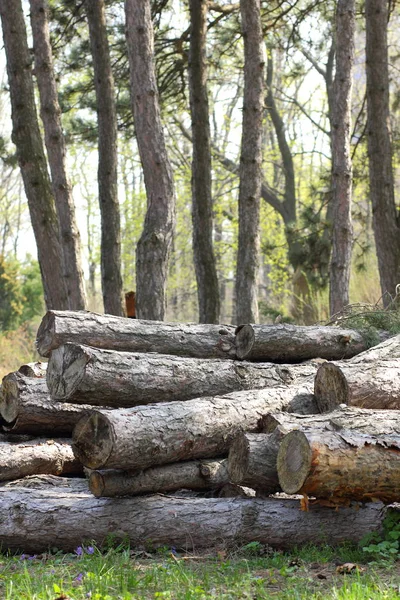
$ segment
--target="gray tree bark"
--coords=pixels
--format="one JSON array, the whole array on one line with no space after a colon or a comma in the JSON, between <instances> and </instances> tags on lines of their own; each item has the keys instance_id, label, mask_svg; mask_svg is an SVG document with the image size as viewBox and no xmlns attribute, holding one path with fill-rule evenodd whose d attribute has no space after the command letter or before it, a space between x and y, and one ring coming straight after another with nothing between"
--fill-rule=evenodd
<instances>
[{"instance_id":1,"label":"gray tree bark","mask_svg":"<svg viewBox=\"0 0 400 600\"><path fill-rule=\"evenodd\" d=\"M378 436L351 431L330 432L317 430L304 432L296 430L287 434L281 443L277 460L278 475L282 489L289 494L301 493L319 498L327 498L333 503L345 500L364 501L382 501L386 503L398 502L400 498L400 461L398 460L400 444L400 434Z\"/></svg>"},{"instance_id":2,"label":"gray tree bark","mask_svg":"<svg viewBox=\"0 0 400 600\"><path fill-rule=\"evenodd\" d=\"M81 260L80 237L75 218L75 209L72 194L72 190L67 176L66 165L66 152L61 120L61 110L59 105L57 88L53 66L53 60L48 21L48 0L30 0L30 18L33 37L35 64L35 73L38 85L40 97L40 113L44 128L45 141L50 169L52 185L60 232L64 267L63 274L66 284L68 299L68 308L72 310L84 310L86 303L83 271L81 267Z\"/></svg>"},{"instance_id":3,"label":"gray tree bark","mask_svg":"<svg viewBox=\"0 0 400 600\"><path fill-rule=\"evenodd\" d=\"M46 305L48 309L54 308L63 310L69 308L65 279L63 275L63 257L57 218L51 186L47 170L47 164L40 132L35 104L31 65L32 61L28 46L26 29L21 0L0 0L0 11L4 43L6 54L12 113L12 139L16 146L18 161L21 171L33 229L37 246Z\"/></svg>"},{"instance_id":4,"label":"gray tree bark","mask_svg":"<svg viewBox=\"0 0 400 600\"><path fill-rule=\"evenodd\" d=\"M107 32L104 0L86 0L85 5L89 29L90 41L93 64L97 106L98 128L98 179L99 201L101 216L101 272L104 309L106 313L120 316L124 316L122 297L121 251L120 215L118 197L118 177L117 170L118 166L117 147L117 118L115 102L114 81L111 65Z\"/></svg>"},{"instance_id":5,"label":"gray tree bark","mask_svg":"<svg viewBox=\"0 0 400 600\"><path fill-rule=\"evenodd\" d=\"M392 145L390 125L387 28L388 18L388 0L366 0L365 6L366 42L367 104L367 119L370 195L372 206L374 232L383 302L386 307L396 295L396 287L400 281L400 238L398 209L395 204L392 156Z\"/></svg>"},{"instance_id":6,"label":"gray tree bark","mask_svg":"<svg viewBox=\"0 0 400 600\"><path fill-rule=\"evenodd\" d=\"M327 540L333 545L349 542L358 543L368 533L380 531L386 514L380 503L372 504L357 511L352 508L344 508L337 512L323 507L312 507L312 521L309 514L299 511L299 502L294 500L260 499L232 499L168 498L157 496L118 499L94 498L92 494L55 486L39 489L0 487L0 514L8 516L1 522L0 541L3 551L33 553L46 552L50 546L70 553L87 540L91 540L100 547L112 533L117 541L129 541L132 549L146 548L146 544L156 547L168 545L189 550L214 547L222 539L225 543L236 547L255 540L280 549L289 549L310 543L325 545Z\"/></svg>"},{"instance_id":7,"label":"gray tree bark","mask_svg":"<svg viewBox=\"0 0 400 600\"><path fill-rule=\"evenodd\" d=\"M400 359L400 335L397 335L383 341L375 346L364 351L351 359L351 364L364 364L378 361L382 361L387 359L391 360Z\"/></svg>"},{"instance_id":8,"label":"gray tree bark","mask_svg":"<svg viewBox=\"0 0 400 600\"><path fill-rule=\"evenodd\" d=\"M262 31L259 0L241 0L240 4L244 45L244 85L242 139L241 144L239 198L239 226L237 264L236 271L236 320L237 324L246 323L253 323L258 321L257 274L259 263L259 216L262 176L262 133L264 72L265 62L263 50L263 35Z\"/></svg>"},{"instance_id":9,"label":"gray tree bark","mask_svg":"<svg viewBox=\"0 0 400 600\"><path fill-rule=\"evenodd\" d=\"M351 214L352 198L351 124L351 109L353 68L355 53L355 0L338 0L336 12L336 72L333 87L332 125L331 129L332 149L332 177L333 191L332 204L333 210L332 241L332 252L330 266L330 311L331 315L338 313L349 303L349 291L353 235Z\"/></svg>"},{"instance_id":10,"label":"gray tree bark","mask_svg":"<svg viewBox=\"0 0 400 600\"><path fill-rule=\"evenodd\" d=\"M150 0L125 0L126 30L130 71L131 96L137 141L142 165L147 196L147 209L143 231L137 246L136 272L137 286L136 295L137 317L141 319L163 320L165 311L165 290L170 250L175 227L175 195L172 170L168 157L162 128L154 63L153 33Z\"/></svg>"},{"instance_id":11,"label":"gray tree bark","mask_svg":"<svg viewBox=\"0 0 400 600\"><path fill-rule=\"evenodd\" d=\"M72 312L50 311L44 317L38 330L36 344L38 352L42 356L48 357L51 351L68 342L90 345L94 347L134 352L152 352L201 358L235 358L234 331L233 326L219 325L198 325L135 320L87 312Z\"/></svg>"},{"instance_id":12,"label":"gray tree bark","mask_svg":"<svg viewBox=\"0 0 400 600\"><path fill-rule=\"evenodd\" d=\"M119 471L108 470L102 471L91 471L89 478L89 490L97 497L132 496L149 493L162 493L174 491L181 489L202 490L219 489L229 481L226 462L226 458L202 463L194 461L190 461L150 468L135 474Z\"/></svg>"},{"instance_id":13,"label":"gray tree bark","mask_svg":"<svg viewBox=\"0 0 400 600\"><path fill-rule=\"evenodd\" d=\"M317 326L313 327L289 325L248 325L237 328L235 341L237 358L258 361L298 362L314 358L323 358L330 360L349 358L365 350L367 345L362 335L357 331L324 326Z\"/></svg>"},{"instance_id":14,"label":"gray tree bark","mask_svg":"<svg viewBox=\"0 0 400 600\"><path fill-rule=\"evenodd\" d=\"M217 359L207 359L185 358L155 354L125 353L67 344L52 351L47 370L47 383L52 399L117 408L125 408L152 403L176 401L184 401L205 396L214 396L235 391L285 386L293 384L312 383L317 367L309 364L290 367L271 364L257 364Z\"/></svg>"},{"instance_id":15,"label":"gray tree bark","mask_svg":"<svg viewBox=\"0 0 400 600\"><path fill-rule=\"evenodd\" d=\"M220 456L226 455L233 437L241 430L256 430L258 420L263 414L276 410L289 410L299 412L315 412L315 406L308 388L276 388L239 392L215 398L198 398L184 402L174 402L144 406L130 409L107 411L94 411L90 416L82 418L74 429L73 437L74 453L86 467L94 469L112 468L130 470L139 470L153 466L187 460Z\"/></svg>"},{"instance_id":16,"label":"gray tree bark","mask_svg":"<svg viewBox=\"0 0 400 600\"><path fill-rule=\"evenodd\" d=\"M207 80L206 36L207 32L207 0L190 0L190 21L189 84L193 147L192 172L192 211L194 264L195 264L200 323L219 323L220 310L219 289L212 235L213 231L213 210L211 164L211 150Z\"/></svg>"}]
</instances>

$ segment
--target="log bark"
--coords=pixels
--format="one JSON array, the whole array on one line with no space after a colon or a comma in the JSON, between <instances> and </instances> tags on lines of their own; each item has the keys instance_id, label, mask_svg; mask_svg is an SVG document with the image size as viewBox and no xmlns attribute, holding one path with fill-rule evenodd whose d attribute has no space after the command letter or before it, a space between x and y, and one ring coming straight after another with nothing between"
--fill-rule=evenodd
<instances>
[{"instance_id":1,"label":"log bark","mask_svg":"<svg viewBox=\"0 0 400 600\"><path fill-rule=\"evenodd\" d=\"M335 401L337 405L346 404L363 408L376 409L400 409L400 359L356 364L348 363L337 365L330 363L326 363L320 366L315 377L315 393L318 404L322 413L326 408L326 404L332 405Z\"/></svg>"},{"instance_id":2,"label":"log bark","mask_svg":"<svg viewBox=\"0 0 400 600\"><path fill-rule=\"evenodd\" d=\"M71 441L63 440L36 439L32 441L16 444L0 443L0 481L12 480L34 474L51 474L55 475L68 474L83 474L83 467L75 458L72 451Z\"/></svg>"},{"instance_id":3,"label":"log bark","mask_svg":"<svg viewBox=\"0 0 400 600\"><path fill-rule=\"evenodd\" d=\"M42 321L37 334L36 344L40 356L48 357L52 350L68 342L88 345L101 348L133 352L153 352L202 358L231 358L235 357L234 336L234 327L225 325L205 325L167 323L155 321L136 320L88 312L48 311Z\"/></svg>"},{"instance_id":4,"label":"log bark","mask_svg":"<svg viewBox=\"0 0 400 600\"><path fill-rule=\"evenodd\" d=\"M217 359L210 360L154 354L119 352L69 344L66 344L52 351L47 372L47 383L51 397L56 400L66 401L118 408L126 408L151 403L175 401L185 401L193 398L218 395L241 390L267 388L310 382L317 368L311 364L282 367L271 363L257 364Z\"/></svg>"},{"instance_id":5,"label":"log bark","mask_svg":"<svg viewBox=\"0 0 400 600\"><path fill-rule=\"evenodd\" d=\"M248 324L237 327L235 336L236 354L239 359L255 361L298 362L314 358L323 358L329 360L340 360L346 358L350 358L366 349L367 345L363 337L358 331L321 326L269 325L254 325Z\"/></svg>"},{"instance_id":6,"label":"log bark","mask_svg":"<svg viewBox=\"0 0 400 600\"><path fill-rule=\"evenodd\" d=\"M370 504L357 511L351 508L343 508L336 512L330 508L316 506L309 512L300 512L297 500L258 499L240 499L168 498L157 496L134 498L95 498L88 492L72 492L64 488L40 489L12 488L1 487L0 492L0 543L3 550L20 551L31 554L46 551L52 546L69 553L89 539L100 547L112 534L116 541L128 540L132 549L169 545L188 550L214 547L224 540L224 545L235 546L256 541L281 549L289 549L309 543L326 545L327 541L332 545L348 542L358 543L368 533L381 531L385 512L380 504Z\"/></svg>"},{"instance_id":7,"label":"log bark","mask_svg":"<svg viewBox=\"0 0 400 600\"><path fill-rule=\"evenodd\" d=\"M241 432L237 435L233 442L229 451L228 464L228 470L230 482L249 487L265 495L275 493L281 491L277 471L277 457L280 443L286 432L277 427L273 433L269 434L256 434Z\"/></svg>"},{"instance_id":8,"label":"log bark","mask_svg":"<svg viewBox=\"0 0 400 600\"><path fill-rule=\"evenodd\" d=\"M256 430L259 417L271 410L290 410L295 404L297 412L300 408L297 401L300 395L304 410L310 410L312 399L307 389L289 388L269 389L238 392L220 397L210 398L200 398L183 402L175 402L149 405L131 409L107 411L93 411L91 415L82 418L74 429L73 438L74 453L85 466L94 469L110 468L130 470L139 470L158 465L188 460L226 455L233 437L241 430Z\"/></svg>"},{"instance_id":9,"label":"log bark","mask_svg":"<svg viewBox=\"0 0 400 600\"><path fill-rule=\"evenodd\" d=\"M167 492L183 489L200 490L217 489L229 482L226 459L205 462L191 461L162 466L148 469L135 474L127 472L111 470L97 471L91 471L89 478L89 488L95 497L135 496L148 493Z\"/></svg>"},{"instance_id":10,"label":"log bark","mask_svg":"<svg viewBox=\"0 0 400 600\"><path fill-rule=\"evenodd\" d=\"M52 400L49 394L45 379L28 378L18 373L12 373L3 378L2 392L0 396L0 416L4 430L23 434L44 435L71 436L73 429L80 418L91 411L93 407L86 405L78 405L56 402Z\"/></svg>"},{"instance_id":11,"label":"log bark","mask_svg":"<svg viewBox=\"0 0 400 600\"><path fill-rule=\"evenodd\" d=\"M339 432L317 431L302 431L296 430L287 434L282 442L278 453L277 464L279 480L283 491L289 494L299 493L318 498L326 498L339 503L344 499L366 502L379 500L387 503L400 501L400 435L391 435L374 436L353 431L345 430Z\"/></svg>"},{"instance_id":12,"label":"log bark","mask_svg":"<svg viewBox=\"0 0 400 600\"><path fill-rule=\"evenodd\" d=\"M380 361L389 359L390 360L400 359L400 335L397 335L385 340L373 347L368 349L351 359L351 364L365 364L368 362Z\"/></svg>"},{"instance_id":13,"label":"log bark","mask_svg":"<svg viewBox=\"0 0 400 600\"><path fill-rule=\"evenodd\" d=\"M18 372L27 377L36 378L42 378L46 376L47 367L47 363L39 361L36 362L28 363L20 366Z\"/></svg>"}]
</instances>

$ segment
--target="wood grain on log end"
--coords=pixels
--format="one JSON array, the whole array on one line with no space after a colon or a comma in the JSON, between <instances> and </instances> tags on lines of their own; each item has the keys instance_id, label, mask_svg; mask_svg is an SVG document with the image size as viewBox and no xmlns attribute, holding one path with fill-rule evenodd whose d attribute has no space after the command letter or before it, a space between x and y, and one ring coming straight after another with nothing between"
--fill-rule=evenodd
<instances>
[{"instance_id":1,"label":"wood grain on log end","mask_svg":"<svg viewBox=\"0 0 400 600\"><path fill-rule=\"evenodd\" d=\"M47 370L47 383L50 394L54 400L65 400L72 396L80 384L84 376L86 367L91 358L90 354L80 346L68 343L52 351Z\"/></svg>"},{"instance_id":2,"label":"wood grain on log end","mask_svg":"<svg viewBox=\"0 0 400 600\"><path fill-rule=\"evenodd\" d=\"M89 476L89 489L92 494L98 498L102 497L104 493L105 487L104 477L100 471L92 471Z\"/></svg>"},{"instance_id":3,"label":"wood grain on log end","mask_svg":"<svg viewBox=\"0 0 400 600\"><path fill-rule=\"evenodd\" d=\"M333 411L341 404L349 404L349 387L346 379L341 369L337 365L327 362L320 366L315 376L314 391L318 407L321 413Z\"/></svg>"},{"instance_id":4,"label":"wood grain on log end","mask_svg":"<svg viewBox=\"0 0 400 600\"><path fill-rule=\"evenodd\" d=\"M0 394L0 414L2 419L9 425L14 423L18 416L19 410L19 394L17 381L17 377L13 372L2 379L2 394Z\"/></svg>"},{"instance_id":5,"label":"wood grain on log end","mask_svg":"<svg viewBox=\"0 0 400 600\"><path fill-rule=\"evenodd\" d=\"M278 476L280 485L283 491L288 494L296 494L302 487L310 471L312 458L312 451L306 435L302 432L298 430L294 430L285 436L282 441L278 452L277 465Z\"/></svg>"},{"instance_id":6,"label":"wood grain on log end","mask_svg":"<svg viewBox=\"0 0 400 600\"><path fill-rule=\"evenodd\" d=\"M55 316L52 311L48 311L43 318L40 325L37 333L36 342L36 347L39 355L45 357L49 357L51 352L55 348L52 344L54 338Z\"/></svg>"},{"instance_id":7,"label":"wood grain on log end","mask_svg":"<svg viewBox=\"0 0 400 600\"><path fill-rule=\"evenodd\" d=\"M86 416L79 420L73 432L72 441L72 445L74 454L81 462L85 466L92 469L97 469L104 466L111 453L114 443L114 431L106 416L99 412L95 412L90 415Z\"/></svg>"},{"instance_id":8,"label":"wood grain on log end","mask_svg":"<svg viewBox=\"0 0 400 600\"><path fill-rule=\"evenodd\" d=\"M236 350L236 354L237 358L241 359L245 359L250 353L254 343L255 338L253 326L249 324L247 325L242 325L238 327L235 332L236 334L235 340Z\"/></svg>"},{"instance_id":9,"label":"wood grain on log end","mask_svg":"<svg viewBox=\"0 0 400 600\"><path fill-rule=\"evenodd\" d=\"M249 462L249 450L250 450L248 438L240 432L234 439L230 448L228 459L228 470L229 478L232 483L239 484L244 480L248 470Z\"/></svg>"}]
</instances>

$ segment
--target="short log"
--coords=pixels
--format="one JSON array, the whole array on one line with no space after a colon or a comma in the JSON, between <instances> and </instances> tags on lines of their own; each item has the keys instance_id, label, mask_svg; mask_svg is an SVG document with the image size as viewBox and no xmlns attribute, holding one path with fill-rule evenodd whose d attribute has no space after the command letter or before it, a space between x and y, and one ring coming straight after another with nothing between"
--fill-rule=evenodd
<instances>
[{"instance_id":1,"label":"short log","mask_svg":"<svg viewBox=\"0 0 400 600\"><path fill-rule=\"evenodd\" d=\"M38 362L28 363L20 366L18 372L27 377L40 378L45 377L47 368L47 362L36 361Z\"/></svg>"},{"instance_id":2,"label":"short log","mask_svg":"<svg viewBox=\"0 0 400 600\"><path fill-rule=\"evenodd\" d=\"M314 389L317 402L322 413L326 410L328 406L332 408L332 404L346 404L363 408L376 409L400 409L400 359L352 364L354 363L350 362L337 365L333 363L325 363L320 366L316 375Z\"/></svg>"},{"instance_id":3,"label":"short log","mask_svg":"<svg viewBox=\"0 0 400 600\"><path fill-rule=\"evenodd\" d=\"M278 452L277 465L279 481L283 491L289 494L303 494L320 498L326 498L339 503L344 499L364 502L369 501L398 502L400 498L400 435L373 436L355 431L343 430L339 432L332 432L317 430L306 431L294 430L287 434L282 441Z\"/></svg>"},{"instance_id":4,"label":"short log","mask_svg":"<svg viewBox=\"0 0 400 600\"><path fill-rule=\"evenodd\" d=\"M92 406L68 404L53 401L50 397L45 379L26 377L20 373L12 373L3 378L2 393L0 397L0 414L3 430L15 433L36 435L71 436L74 427L81 417L92 410Z\"/></svg>"},{"instance_id":5,"label":"short log","mask_svg":"<svg viewBox=\"0 0 400 600\"><path fill-rule=\"evenodd\" d=\"M202 463L194 461L184 462L147 469L136 474L113 470L97 471L91 471L89 477L89 490L97 497L133 496L143 494L162 492L164 493L181 489L201 490L218 489L228 482L227 463L226 458Z\"/></svg>"},{"instance_id":6,"label":"short log","mask_svg":"<svg viewBox=\"0 0 400 600\"><path fill-rule=\"evenodd\" d=\"M62 440L37 439L32 441L16 444L0 443L0 481L12 480L34 474L51 474L55 475L68 474L82 474L83 470L82 466L75 458L73 454L70 441Z\"/></svg>"},{"instance_id":7,"label":"short log","mask_svg":"<svg viewBox=\"0 0 400 600\"><path fill-rule=\"evenodd\" d=\"M169 355L130 353L99 349L71 344L66 344L52 351L47 370L47 382L50 393L54 400L66 401L118 408L126 408L151 403L175 401L182 401L204 396L212 396L241 390L267 388L296 384L306 381L312 382L317 368L311 364L290 366L282 366L271 364L254 364L231 360L184 358Z\"/></svg>"},{"instance_id":8,"label":"short log","mask_svg":"<svg viewBox=\"0 0 400 600\"><path fill-rule=\"evenodd\" d=\"M308 390L288 387L238 392L220 397L208 398L199 398L185 402L174 402L149 405L130 409L107 411L94 411L79 421L73 432L73 444L75 455L86 467L94 469L114 469L139 470L158 465L193 459L226 456L232 440L239 430L257 430L257 420L264 414L273 410L290 410L298 395L302 397L304 404L309 406L312 401Z\"/></svg>"},{"instance_id":9,"label":"short log","mask_svg":"<svg viewBox=\"0 0 400 600\"><path fill-rule=\"evenodd\" d=\"M236 354L238 358L253 361L293 362L297 363L314 358L320 358L330 360L339 360L352 357L366 349L367 345L362 335L357 331L325 326L266 325L255 325L247 324L239 326L236 330L235 342L236 346Z\"/></svg>"},{"instance_id":10,"label":"short log","mask_svg":"<svg viewBox=\"0 0 400 600\"><path fill-rule=\"evenodd\" d=\"M100 547L112 535L116 542L129 542L132 549L145 549L149 547L171 546L188 551L223 546L234 547L255 541L280 549L289 549L310 543L338 545L344 542L357 543L368 533L381 531L385 512L380 504L370 504L357 511L351 508L342 508L337 512L329 508L316 506L309 512L299 511L299 502L295 500L244 498L223 499L207 498L188 498L157 496L130 498L96 498L88 492L57 488L33 489L0 487L0 543L3 551L21 552L33 554L47 551L50 546L70 553L79 546L93 544Z\"/></svg>"},{"instance_id":11,"label":"short log","mask_svg":"<svg viewBox=\"0 0 400 600\"><path fill-rule=\"evenodd\" d=\"M68 342L101 348L132 352L151 352L203 358L231 358L235 357L234 336L234 327L226 325L190 324L170 323L132 319L83 311L59 311L51 310L46 313L38 330L36 342L37 350L41 356L48 357L52 350Z\"/></svg>"}]
</instances>

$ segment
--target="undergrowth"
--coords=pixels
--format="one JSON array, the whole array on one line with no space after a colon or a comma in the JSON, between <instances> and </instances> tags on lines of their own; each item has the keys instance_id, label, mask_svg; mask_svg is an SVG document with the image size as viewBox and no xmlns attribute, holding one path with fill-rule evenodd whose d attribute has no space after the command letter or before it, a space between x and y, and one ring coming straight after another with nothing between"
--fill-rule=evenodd
<instances>
[{"instance_id":1,"label":"undergrowth","mask_svg":"<svg viewBox=\"0 0 400 600\"><path fill-rule=\"evenodd\" d=\"M27 322L21 325L17 330L0 333L0 379L7 374L18 369L22 364L39 360L39 357L35 349L35 339L40 319L35 320Z\"/></svg>"},{"instance_id":2,"label":"undergrowth","mask_svg":"<svg viewBox=\"0 0 400 600\"><path fill-rule=\"evenodd\" d=\"M382 332L386 332L390 335L395 335L400 333L400 310L392 308L381 308L375 305L363 304L354 304L345 307L341 312L333 316L328 323L330 325L336 325L345 328L358 330L363 336L369 348L379 343L382 339Z\"/></svg>"}]
</instances>

